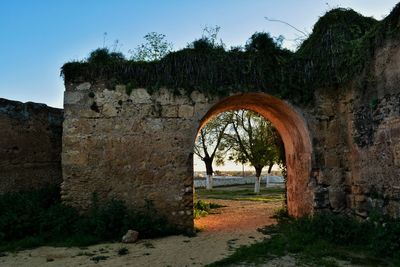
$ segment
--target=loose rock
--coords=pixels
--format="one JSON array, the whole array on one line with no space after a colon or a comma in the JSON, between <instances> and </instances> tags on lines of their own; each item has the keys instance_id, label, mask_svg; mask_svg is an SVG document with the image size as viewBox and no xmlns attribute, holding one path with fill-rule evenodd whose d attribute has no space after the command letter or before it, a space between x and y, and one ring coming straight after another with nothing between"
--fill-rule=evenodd
<instances>
[{"instance_id":1,"label":"loose rock","mask_svg":"<svg viewBox=\"0 0 400 267\"><path fill-rule=\"evenodd\" d=\"M139 232L132 230L128 230L126 234L122 237L122 243L133 243L137 241L138 239Z\"/></svg>"}]
</instances>

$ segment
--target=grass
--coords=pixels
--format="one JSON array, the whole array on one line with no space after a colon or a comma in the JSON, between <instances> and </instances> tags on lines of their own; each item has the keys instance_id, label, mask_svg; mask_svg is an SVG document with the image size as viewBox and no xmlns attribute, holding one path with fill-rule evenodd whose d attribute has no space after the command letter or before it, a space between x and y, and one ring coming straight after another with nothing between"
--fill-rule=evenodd
<instances>
[{"instance_id":1,"label":"grass","mask_svg":"<svg viewBox=\"0 0 400 267\"><path fill-rule=\"evenodd\" d=\"M247 186L234 187L236 186L230 187L223 187L215 189L210 190L202 189L196 189L196 193L199 197L207 199L207 198L218 199L232 200L245 201L258 201L267 202L284 201L284 188L278 187L265 188L261 188L259 194L254 193L252 185L245 185Z\"/></svg>"},{"instance_id":2,"label":"grass","mask_svg":"<svg viewBox=\"0 0 400 267\"><path fill-rule=\"evenodd\" d=\"M372 218L368 221L360 222L353 218L330 214L318 214L313 217L296 219L288 218L280 219L278 225L272 225L260 230L271 237L258 243L247 246L243 246L236 250L234 254L208 266L227 266L244 263L253 264L264 263L269 260L287 255L294 257L298 266L339 266L339 261L365 266L400 266L400 220L382 217Z\"/></svg>"},{"instance_id":3,"label":"grass","mask_svg":"<svg viewBox=\"0 0 400 267\"><path fill-rule=\"evenodd\" d=\"M194 203L194 218L197 219L201 217L204 217L211 213L213 209L217 209L226 206L218 204L217 203L207 202L202 200L198 200L198 201Z\"/></svg>"},{"instance_id":4,"label":"grass","mask_svg":"<svg viewBox=\"0 0 400 267\"><path fill-rule=\"evenodd\" d=\"M142 211L129 210L122 201L113 200L99 206L97 196L93 194L92 205L87 213L81 214L76 210L61 203L59 188L46 188L29 192L19 193L11 193L0 196L0 252L32 248L44 245L53 246L86 246L102 242L119 240L128 229L134 229L139 231L141 238L148 238L180 233L177 229L169 225L164 218L158 216L150 201Z\"/></svg>"}]
</instances>

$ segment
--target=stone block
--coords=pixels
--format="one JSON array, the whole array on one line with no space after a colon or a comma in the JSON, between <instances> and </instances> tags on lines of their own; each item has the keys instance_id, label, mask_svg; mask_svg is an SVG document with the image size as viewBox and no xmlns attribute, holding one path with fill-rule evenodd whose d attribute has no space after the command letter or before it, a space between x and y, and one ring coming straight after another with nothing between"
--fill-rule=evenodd
<instances>
[{"instance_id":1,"label":"stone block","mask_svg":"<svg viewBox=\"0 0 400 267\"><path fill-rule=\"evenodd\" d=\"M329 176L330 176L328 171L327 170L325 171L318 171L314 177L315 177L317 182L319 185L323 185L325 186L330 184L330 181Z\"/></svg>"},{"instance_id":2,"label":"stone block","mask_svg":"<svg viewBox=\"0 0 400 267\"><path fill-rule=\"evenodd\" d=\"M74 164L80 165L80 161L82 163L87 162L83 160L82 157L79 156L79 151L67 151L69 152L64 152L62 155L62 159L63 165L76 165Z\"/></svg>"},{"instance_id":3,"label":"stone block","mask_svg":"<svg viewBox=\"0 0 400 267\"><path fill-rule=\"evenodd\" d=\"M203 118L209 110L210 109L212 105L207 103L196 103L194 107L195 118L199 120L203 119Z\"/></svg>"},{"instance_id":4,"label":"stone block","mask_svg":"<svg viewBox=\"0 0 400 267\"><path fill-rule=\"evenodd\" d=\"M126 94L126 86L124 85L116 85L115 87L115 91L120 93L121 94Z\"/></svg>"},{"instance_id":5,"label":"stone block","mask_svg":"<svg viewBox=\"0 0 400 267\"><path fill-rule=\"evenodd\" d=\"M83 104L86 96L86 93L74 91L65 91L64 94L64 104Z\"/></svg>"},{"instance_id":6,"label":"stone block","mask_svg":"<svg viewBox=\"0 0 400 267\"><path fill-rule=\"evenodd\" d=\"M340 160L337 154L331 153L327 153L325 156L325 167L330 168L340 167Z\"/></svg>"},{"instance_id":7,"label":"stone block","mask_svg":"<svg viewBox=\"0 0 400 267\"><path fill-rule=\"evenodd\" d=\"M203 93L200 92L196 90L197 91L193 91L190 95L190 97L194 103L198 104L199 103L207 103L208 101L208 100Z\"/></svg>"},{"instance_id":8,"label":"stone block","mask_svg":"<svg viewBox=\"0 0 400 267\"><path fill-rule=\"evenodd\" d=\"M328 189L326 188L321 187L317 187L314 192L314 207L317 209L321 209L326 208L329 206L329 202Z\"/></svg>"},{"instance_id":9,"label":"stone block","mask_svg":"<svg viewBox=\"0 0 400 267\"><path fill-rule=\"evenodd\" d=\"M143 130L148 133L154 133L154 131L160 131L163 129L163 124L161 119L157 118L149 118L142 122L142 124ZM161 134L161 132L160 133L157 134Z\"/></svg>"},{"instance_id":10,"label":"stone block","mask_svg":"<svg viewBox=\"0 0 400 267\"><path fill-rule=\"evenodd\" d=\"M118 111L115 105L113 104L105 103L102 107L101 111L104 116L107 117L113 117L117 116L117 113Z\"/></svg>"},{"instance_id":11,"label":"stone block","mask_svg":"<svg viewBox=\"0 0 400 267\"><path fill-rule=\"evenodd\" d=\"M346 194L346 206L347 208L354 209L355 208L354 197L352 194L348 194L347 196Z\"/></svg>"},{"instance_id":12,"label":"stone block","mask_svg":"<svg viewBox=\"0 0 400 267\"><path fill-rule=\"evenodd\" d=\"M165 88L161 88L152 96L154 100L162 105L166 105L170 104L174 102L173 99L174 99L173 92Z\"/></svg>"},{"instance_id":13,"label":"stone block","mask_svg":"<svg viewBox=\"0 0 400 267\"><path fill-rule=\"evenodd\" d=\"M393 144L392 149L393 149L394 165L398 167L400 167L400 142Z\"/></svg>"},{"instance_id":14,"label":"stone block","mask_svg":"<svg viewBox=\"0 0 400 267\"><path fill-rule=\"evenodd\" d=\"M119 92L112 90L111 90L106 89L96 94L94 99L96 103L100 106L107 104L117 106L119 100L122 100L123 96L126 96L120 92Z\"/></svg>"},{"instance_id":15,"label":"stone block","mask_svg":"<svg viewBox=\"0 0 400 267\"><path fill-rule=\"evenodd\" d=\"M76 90L80 91L85 90L89 90L91 87L91 83L87 82L83 82L85 83L82 83L76 86Z\"/></svg>"},{"instance_id":16,"label":"stone block","mask_svg":"<svg viewBox=\"0 0 400 267\"><path fill-rule=\"evenodd\" d=\"M354 195L354 201L357 203L361 203L366 201L366 196L364 195Z\"/></svg>"},{"instance_id":17,"label":"stone block","mask_svg":"<svg viewBox=\"0 0 400 267\"><path fill-rule=\"evenodd\" d=\"M179 109L178 116L181 118L186 118L184 119L192 118L194 114L194 107L190 105L181 105L180 107L179 105Z\"/></svg>"},{"instance_id":18,"label":"stone block","mask_svg":"<svg viewBox=\"0 0 400 267\"><path fill-rule=\"evenodd\" d=\"M133 102L131 103L141 104L148 103L152 103L151 97L147 90L142 88L138 88L140 89L133 89L129 97L129 99Z\"/></svg>"},{"instance_id":19,"label":"stone block","mask_svg":"<svg viewBox=\"0 0 400 267\"><path fill-rule=\"evenodd\" d=\"M339 188L331 187L329 189L329 199L331 207L332 208L335 210L340 210L345 208L346 206L346 195L343 189Z\"/></svg>"},{"instance_id":20,"label":"stone block","mask_svg":"<svg viewBox=\"0 0 400 267\"><path fill-rule=\"evenodd\" d=\"M335 106L333 104L331 100L332 99L327 98L324 102L319 104L318 108L320 109L320 113L321 113L327 116L333 116L335 115L337 111Z\"/></svg>"},{"instance_id":21,"label":"stone block","mask_svg":"<svg viewBox=\"0 0 400 267\"><path fill-rule=\"evenodd\" d=\"M328 132L325 136L325 143L324 141L325 147L329 149L339 147L337 146L343 142L343 141L340 135L336 132L332 132L328 130Z\"/></svg>"},{"instance_id":22,"label":"stone block","mask_svg":"<svg viewBox=\"0 0 400 267\"><path fill-rule=\"evenodd\" d=\"M346 176L344 176L345 178L345 184L348 185L349 185L353 182L352 173L351 171L346 171L344 175Z\"/></svg>"},{"instance_id":23,"label":"stone block","mask_svg":"<svg viewBox=\"0 0 400 267\"><path fill-rule=\"evenodd\" d=\"M364 192L363 188L359 185L353 185L351 188L352 194L357 194L355 195L361 194L365 193Z\"/></svg>"},{"instance_id":24,"label":"stone block","mask_svg":"<svg viewBox=\"0 0 400 267\"><path fill-rule=\"evenodd\" d=\"M174 118L178 117L178 106L176 105L168 105L166 106L162 106L161 115L163 117L170 118Z\"/></svg>"}]
</instances>

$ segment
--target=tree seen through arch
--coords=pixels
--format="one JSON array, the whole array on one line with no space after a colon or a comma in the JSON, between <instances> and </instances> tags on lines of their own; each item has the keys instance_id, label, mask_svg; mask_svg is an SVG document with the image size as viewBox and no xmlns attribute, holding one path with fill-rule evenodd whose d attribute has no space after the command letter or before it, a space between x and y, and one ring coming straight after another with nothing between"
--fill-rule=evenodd
<instances>
[{"instance_id":1,"label":"tree seen through arch","mask_svg":"<svg viewBox=\"0 0 400 267\"><path fill-rule=\"evenodd\" d=\"M214 160L217 165L221 165L228 159L238 163L247 164L254 167L256 174L254 192L259 194L260 190L261 171L268 166L268 173L270 173L274 164L278 164L282 167L284 163L284 154L283 143L278 133L271 123L262 116L255 112L247 110L236 110L222 113L210 120L204 127L200 129L195 145L194 152L204 163L206 167L206 189L212 189L213 165Z\"/></svg>"}]
</instances>

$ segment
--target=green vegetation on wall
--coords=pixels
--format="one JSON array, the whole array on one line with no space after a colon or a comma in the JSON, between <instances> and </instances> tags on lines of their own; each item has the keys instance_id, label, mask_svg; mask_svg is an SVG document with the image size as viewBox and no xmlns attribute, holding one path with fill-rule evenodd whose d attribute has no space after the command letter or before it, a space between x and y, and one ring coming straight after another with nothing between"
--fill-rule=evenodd
<instances>
[{"instance_id":1,"label":"green vegetation on wall","mask_svg":"<svg viewBox=\"0 0 400 267\"><path fill-rule=\"evenodd\" d=\"M131 87L144 87L152 90L162 87L177 89L183 89L189 93L194 90L198 90L210 95L226 95L233 91L261 91L297 102L307 103L312 99L314 91L320 88L330 88L335 89L362 73L372 57L375 49L387 38L398 34L398 22L400 10L400 5L397 5L389 16L379 22L371 18L365 17L352 10L339 8L327 12L315 25L312 33L300 46L296 52L292 52L283 48L267 33L255 33L249 40L244 48L234 48L227 50L205 38L194 41L189 47L170 53L160 60L149 62L128 60L120 53L110 52L106 49L98 49L92 52L87 60L67 63L63 66L61 72L66 82L101 81L105 82L110 89L117 84L127 84Z\"/></svg>"}]
</instances>

